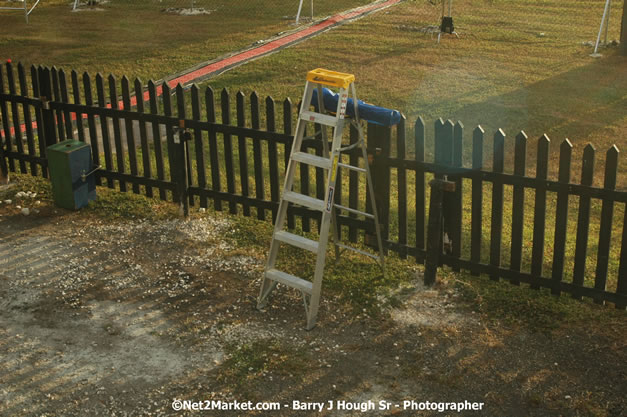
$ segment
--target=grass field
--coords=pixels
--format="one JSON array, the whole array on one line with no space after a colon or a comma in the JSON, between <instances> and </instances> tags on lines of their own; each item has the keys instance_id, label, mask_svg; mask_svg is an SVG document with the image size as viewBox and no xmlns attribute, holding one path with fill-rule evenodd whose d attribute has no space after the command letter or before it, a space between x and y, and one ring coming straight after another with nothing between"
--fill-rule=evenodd
<instances>
[{"instance_id":1,"label":"grass field","mask_svg":"<svg viewBox=\"0 0 627 417\"><path fill-rule=\"evenodd\" d=\"M139 77L144 80L159 79L272 36L279 32L294 29L293 23L298 4L295 0L271 0L257 3L242 0L225 3L217 0L196 0L194 5L211 11L210 15L185 16L163 12L169 7L189 7L189 1L173 0L136 0L125 2L115 0L92 7L83 7L77 12L72 12L70 2L63 0L51 0L42 3L33 11L27 25L21 12L0 11L0 61L10 59L29 64L63 67L80 71L112 73L118 76ZM367 4L368 0L350 0L339 3L329 0L315 1L315 18L322 18L335 12ZM305 10L302 16L309 16L309 11Z\"/></svg>"}]
</instances>

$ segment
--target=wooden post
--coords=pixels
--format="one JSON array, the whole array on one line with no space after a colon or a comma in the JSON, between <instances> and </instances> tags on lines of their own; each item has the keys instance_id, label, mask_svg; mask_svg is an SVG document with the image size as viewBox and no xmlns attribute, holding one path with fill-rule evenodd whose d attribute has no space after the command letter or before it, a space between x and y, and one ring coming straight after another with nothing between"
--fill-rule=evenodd
<instances>
[{"instance_id":1,"label":"wooden post","mask_svg":"<svg viewBox=\"0 0 627 417\"><path fill-rule=\"evenodd\" d=\"M444 192L455 192L455 182L438 179L433 179L429 184L431 189L427 235L427 244L425 265L424 280L424 285L431 285L435 284L437 268L439 264L439 257L441 250L442 223Z\"/></svg>"},{"instance_id":2,"label":"wooden post","mask_svg":"<svg viewBox=\"0 0 627 417\"><path fill-rule=\"evenodd\" d=\"M377 125L369 123L367 131L367 145L374 192L382 240L385 246L389 233L389 216L390 194L390 169L386 162L390 155L391 135L391 128ZM370 246L376 246L376 236L366 233L365 238L365 243ZM370 199L366 198L367 211L370 212ZM370 155L374 156L370 162Z\"/></svg>"},{"instance_id":3,"label":"wooden post","mask_svg":"<svg viewBox=\"0 0 627 417\"><path fill-rule=\"evenodd\" d=\"M40 97L43 103L44 103L42 112L43 122L43 132L44 134L46 147L54 144L57 142L55 121L54 112L49 108L48 103L52 98L52 89L50 75L50 70L47 68L40 68L39 75Z\"/></svg>"}]
</instances>

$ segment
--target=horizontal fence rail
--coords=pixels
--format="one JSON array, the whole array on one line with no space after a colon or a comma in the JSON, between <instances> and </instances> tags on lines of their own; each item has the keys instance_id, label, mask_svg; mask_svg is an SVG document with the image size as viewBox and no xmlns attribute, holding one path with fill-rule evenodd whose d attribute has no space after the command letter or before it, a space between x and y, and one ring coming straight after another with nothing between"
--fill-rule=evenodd
<instances>
[{"instance_id":1,"label":"horizontal fence rail","mask_svg":"<svg viewBox=\"0 0 627 417\"><path fill-rule=\"evenodd\" d=\"M433 124L433 140L427 140L427 126L421 117L409 127L405 118L393 128L367 124L368 162L352 150L342 156L352 165L370 163L385 249L424 264L426 253L428 179L441 177L455 182L455 193L447 193L444 202L444 231L448 237L442 262L457 271L462 269L519 285L524 282L534 289L547 288L555 295L566 292L577 298L588 297L599 303L610 302L623 310L627 305L627 191L617 189L619 149L613 145L605 154L603 187L594 186L596 149L591 145L584 147L579 184L572 181L573 144L567 139L558 145L557 178L551 178L550 139L545 135L533 141L522 131L510 141L500 128L490 139L479 125L468 136L462 123L439 119ZM209 86L203 92L195 85L185 91L183 87L108 76L71 73L55 68L17 66L17 73L10 62L0 68L0 169L5 176L11 171L48 177L46 147L70 138L90 143L98 185L180 203L185 213L197 205L273 221L275 217L293 138L293 126L300 104L239 92L233 97L226 88L218 94ZM368 210L365 185L353 171L340 170L334 202L355 210ZM341 239L369 244L374 225L350 212L337 217ZM295 183L301 193L324 199L325 191L323 169L301 166ZM317 230L321 213L292 205L288 211L288 227L308 232ZM319 126L307 133L301 151L322 155ZM357 130L351 126L344 139L351 144L358 140ZM535 160L530 160L530 148L536 148Z\"/></svg>"}]
</instances>

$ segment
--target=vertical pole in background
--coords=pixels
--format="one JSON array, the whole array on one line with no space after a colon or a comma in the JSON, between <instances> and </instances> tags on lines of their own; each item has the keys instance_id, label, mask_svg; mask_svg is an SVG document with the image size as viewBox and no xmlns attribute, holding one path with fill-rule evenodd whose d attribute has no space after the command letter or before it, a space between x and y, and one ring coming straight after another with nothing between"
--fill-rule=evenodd
<instances>
[{"instance_id":1,"label":"vertical pole in background","mask_svg":"<svg viewBox=\"0 0 627 417\"><path fill-rule=\"evenodd\" d=\"M608 16L610 3L611 3L611 0L606 0L606 2L598 34L593 53L589 56L595 57L599 57L602 55L598 53L598 49L603 29L603 25L609 23L605 20Z\"/></svg>"},{"instance_id":2,"label":"vertical pole in background","mask_svg":"<svg viewBox=\"0 0 627 417\"><path fill-rule=\"evenodd\" d=\"M621 49L621 53L623 56L627 56L627 20L626 15L627 5L627 1L625 1L624 4L622 18L621 30L620 41Z\"/></svg>"},{"instance_id":3,"label":"vertical pole in background","mask_svg":"<svg viewBox=\"0 0 627 417\"><path fill-rule=\"evenodd\" d=\"M302 8L303 0L300 0L298 9L295 21L295 24L299 24L299 20Z\"/></svg>"}]
</instances>

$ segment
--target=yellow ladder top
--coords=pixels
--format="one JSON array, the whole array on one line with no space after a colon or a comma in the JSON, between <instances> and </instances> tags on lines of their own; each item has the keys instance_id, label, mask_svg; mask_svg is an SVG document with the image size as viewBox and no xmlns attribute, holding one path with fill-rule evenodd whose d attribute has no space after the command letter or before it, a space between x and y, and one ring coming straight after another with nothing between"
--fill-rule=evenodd
<instances>
[{"instance_id":1,"label":"yellow ladder top","mask_svg":"<svg viewBox=\"0 0 627 417\"><path fill-rule=\"evenodd\" d=\"M307 81L331 86L335 87L346 88L355 80L355 76L353 74L349 74L318 68L308 72L307 77Z\"/></svg>"}]
</instances>

